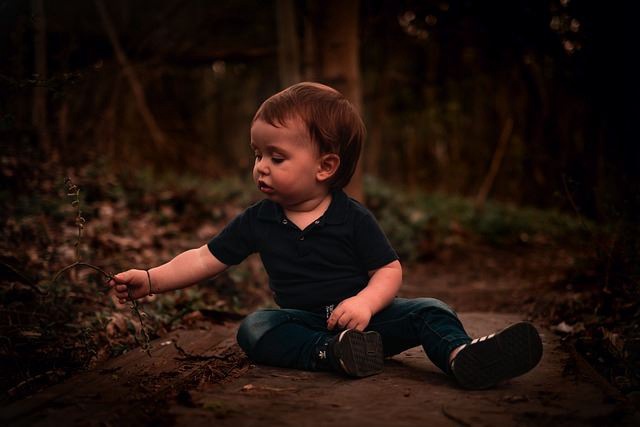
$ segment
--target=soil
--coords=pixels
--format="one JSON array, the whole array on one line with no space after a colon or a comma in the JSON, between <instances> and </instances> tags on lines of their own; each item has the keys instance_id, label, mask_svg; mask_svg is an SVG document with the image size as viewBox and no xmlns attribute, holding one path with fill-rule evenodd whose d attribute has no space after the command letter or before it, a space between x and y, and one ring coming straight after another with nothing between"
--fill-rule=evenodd
<instances>
[{"instance_id":1,"label":"soil","mask_svg":"<svg viewBox=\"0 0 640 427\"><path fill-rule=\"evenodd\" d=\"M334 374L297 371L253 365L244 356L233 339L239 321L201 320L193 323L190 329L179 329L153 341L150 353L134 350L27 398L0 408L0 424L13 426L50 425L150 425L289 426L312 426L513 425L640 425L637 403L620 393L591 368L555 328L544 301L549 299L554 287L571 269L573 258L570 252L556 247L503 250L480 246L459 250L451 247L429 261L407 268L402 297L430 296L442 299L458 311L469 333L474 336L488 334L518 320L530 320L540 329L545 352L541 362L532 372L485 391L462 390L430 362L419 347L387 360L383 374L359 380L348 379Z\"/></svg>"}]
</instances>

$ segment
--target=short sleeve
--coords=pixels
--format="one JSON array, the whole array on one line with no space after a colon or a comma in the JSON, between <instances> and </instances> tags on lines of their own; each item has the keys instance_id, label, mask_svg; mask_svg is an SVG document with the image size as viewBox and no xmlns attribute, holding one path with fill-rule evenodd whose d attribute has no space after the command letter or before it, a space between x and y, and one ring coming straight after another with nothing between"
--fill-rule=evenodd
<instances>
[{"instance_id":1,"label":"short sleeve","mask_svg":"<svg viewBox=\"0 0 640 427\"><path fill-rule=\"evenodd\" d=\"M394 261L399 259L397 254L393 248L373 215L369 211L365 211L355 224L355 242L358 255L363 267L368 271L377 269Z\"/></svg>"},{"instance_id":2,"label":"short sleeve","mask_svg":"<svg viewBox=\"0 0 640 427\"><path fill-rule=\"evenodd\" d=\"M255 252L255 242L250 211L246 210L235 218L229 223L214 237L208 243L208 248L215 257L223 263L227 265L235 265L240 263L251 254Z\"/></svg>"}]
</instances>

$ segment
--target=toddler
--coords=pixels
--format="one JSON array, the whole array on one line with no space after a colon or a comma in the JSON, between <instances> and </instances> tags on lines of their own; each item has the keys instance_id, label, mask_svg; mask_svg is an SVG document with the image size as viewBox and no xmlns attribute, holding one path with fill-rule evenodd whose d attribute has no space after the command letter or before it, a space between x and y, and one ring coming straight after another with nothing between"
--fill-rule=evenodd
<instances>
[{"instance_id":1,"label":"toddler","mask_svg":"<svg viewBox=\"0 0 640 427\"><path fill-rule=\"evenodd\" d=\"M434 364L465 388L483 389L527 372L537 365L542 355L542 343L536 330L529 322L518 323L494 334L473 340L468 336L454 311L447 304L432 298L405 299L396 297L402 282L402 268L397 255L371 213L342 191L354 173L365 135L365 127L357 111L338 91L322 84L305 82L294 85L270 97L258 109L252 123L250 145L255 157L252 177L265 198L242 212L205 245L182 253L167 263L148 270L130 270L120 273L110 282L121 302L186 287L216 275L255 252L260 254L275 301L280 308L259 310L245 317L236 335L239 345L253 361L269 365L308 370L333 370L352 377L364 377L382 372L384 359L420 344Z\"/></svg>"}]
</instances>

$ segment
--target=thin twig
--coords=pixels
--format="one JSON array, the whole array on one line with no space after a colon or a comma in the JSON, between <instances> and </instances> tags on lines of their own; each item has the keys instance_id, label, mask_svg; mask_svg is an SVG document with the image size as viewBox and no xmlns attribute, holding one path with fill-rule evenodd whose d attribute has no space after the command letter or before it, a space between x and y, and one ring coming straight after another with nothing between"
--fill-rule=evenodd
<instances>
[{"instance_id":1,"label":"thin twig","mask_svg":"<svg viewBox=\"0 0 640 427\"><path fill-rule=\"evenodd\" d=\"M67 271L77 267L87 267L95 270L99 272L107 278L107 279L112 280L114 279L114 276L97 266L83 262L77 261L60 270L53 278L52 283L56 283L59 277Z\"/></svg>"},{"instance_id":2,"label":"thin twig","mask_svg":"<svg viewBox=\"0 0 640 427\"><path fill-rule=\"evenodd\" d=\"M84 225L86 221L82 216L79 193L80 195L80 190L78 186L73 183L71 179L67 177L64 182L67 190L67 195L73 198L71 205L76 208L76 217L75 222L78 232L75 244L76 252L76 261L60 270L53 278L52 284L55 284L62 274L74 268L81 267L85 267L93 269L99 272L109 280L118 281L115 277L101 268L91 264L81 261L80 252L81 241L83 236ZM149 334L143 320L143 314L140 309L137 301L132 296L131 287L127 286L128 296L132 303L132 310L139 319L143 341L142 344L134 332L134 338L137 344L151 357L150 348L151 350Z\"/></svg>"},{"instance_id":3,"label":"thin twig","mask_svg":"<svg viewBox=\"0 0 640 427\"><path fill-rule=\"evenodd\" d=\"M146 352L149 357L151 357L151 348L149 335L147 331L142 318L142 314L138 304L137 300L132 297L131 287L127 288L129 298L132 303L132 309L137 316L140 323L141 328L141 332L143 336L144 342L140 343L137 338L136 334L134 334L134 338L137 344L141 346L142 350Z\"/></svg>"},{"instance_id":4,"label":"thin twig","mask_svg":"<svg viewBox=\"0 0 640 427\"><path fill-rule=\"evenodd\" d=\"M203 361L215 359L218 360L227 360L229 357L229 355L225 356L213 355L199 355L190 353L185 350L180 346L178 344L176 339L172 340L174 346L179 353L183 356L181 360L186 360Z\"/></svg>"},{"instance_id":5,"label":"thin twig","mask_svg":"<svg viewBox=\"0 0 640 427\"><path fill-rule=\"evenodd\" d=\"M37 292L42 295L47 295L47 292L39 288L36 283L35 283L28 277L26 275L7 263L0 261L0 265L4 268L8 270L15 275L20 282L27 285L33 289Z\"/></svg>"},{"instance_id":6,"label":"thin twig","mask_svg":"<svg viewBox=\"0 0 640 427\"><path fill-rule=\"evenodd\" d=\"M589 226L585 222L582 215L579 210L568 187L565 174L563 174L562 179L565 193L572 207L576 213L578 217L580 223L592 236L593 233Z\"/></svg>"},{"instance_id":7,"label":"thin twig","mask_svg":"<svg viewBox=\"0 0 640 427\"><path fill-rule=\"evenodd\" d=\"M607 257L605 275L605 282L604 293L610 293L609 284L613 259L614 250L615 250L618 239L619 225L619 220L616 224L615 228L610 245L607 252Z\"/></svg>"},{"instance_id":8,"label":"thin twig","mask_svg":"<svg viewBox=\"0 0 640 427\"><path fill-rule=\"evenodd\" d=\"M76 208L76 215L75 222L78 232L75 244L76 254L76 261L80 261L81 258L80 253L80 246L84 229L84 225L86 221L82 216L80 201L80 188L72 182L68 176L65 180L65 185L67 189L67 195L73 198L71 205Z\"/></svg>"},{"instance_id":9,"label":"thin twig","mask_svg":"<svg viewBox=\"0 0 640 427\"><path fill-rule=\"evenodd\" d=\"M444 405L441 408L441 412L442 412L444 416L464 427L471 427L471 424L461 419L447 411L447 410Z\"/></svg>"}]
</instances>

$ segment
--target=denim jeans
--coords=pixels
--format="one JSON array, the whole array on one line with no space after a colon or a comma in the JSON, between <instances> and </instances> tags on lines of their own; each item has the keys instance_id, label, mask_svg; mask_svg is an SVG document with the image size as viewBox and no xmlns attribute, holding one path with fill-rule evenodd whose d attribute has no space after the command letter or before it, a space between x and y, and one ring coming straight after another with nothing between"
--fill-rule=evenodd
<instances>
[{"instance_id":1,"label":"denim jeans","mask_svg":"<svg viewBox=\"0 0 640 427\"><path fill-rule=\"evenodd\" d=\"M329 331L326 326L327 315L319 313L294 309L264 309L250 314L241 324L237 334L237 339L240 346L252 361L268 365L306 370L319 370L327 368L320 364L316 357L319 348L341 331ZM419 298L413 299L395 298L391 304L372 317L366 331L377 331L382 337L385 358L421 344L430 360L444 372L449 373L449 356L452 350L471 341L454 311L443 302L432 298Z\"/></svg>"}]
</instances>

